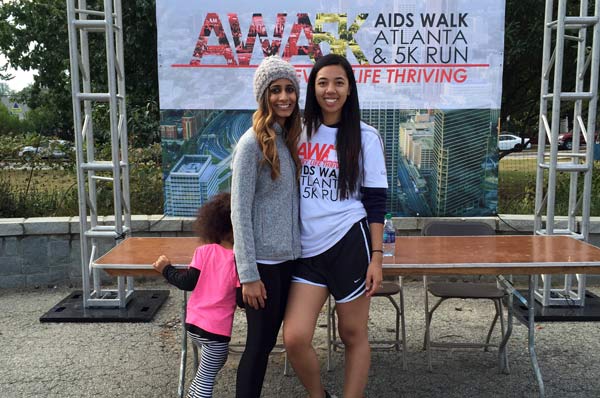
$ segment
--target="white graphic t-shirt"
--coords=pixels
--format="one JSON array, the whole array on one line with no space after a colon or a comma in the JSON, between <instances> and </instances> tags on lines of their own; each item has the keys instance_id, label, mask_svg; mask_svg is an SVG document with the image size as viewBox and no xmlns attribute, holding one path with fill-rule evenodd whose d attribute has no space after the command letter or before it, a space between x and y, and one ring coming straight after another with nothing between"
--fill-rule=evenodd
<instances>
[{"instance_id":1,"label":"white graphic t-shirt","mask_svg":"<svg viewBox=\"0 0 600 398\"><path fill-rule=\"evenodd\" d=\"M299 155L302 166L300 181L300 202L302 257L313 257L326 251L341 239L355 223L367 215L361 201L361 195L359 190L344 200L340 200L337 186L339 171L337 153L335 147L337 128L321 125L308 142L304 134L299 144ZM375 128L361 122L362 155L361 174L361 182L359 187L378 188L388 188L387 177L382 140Z\"/></svg>"}]
</instances>

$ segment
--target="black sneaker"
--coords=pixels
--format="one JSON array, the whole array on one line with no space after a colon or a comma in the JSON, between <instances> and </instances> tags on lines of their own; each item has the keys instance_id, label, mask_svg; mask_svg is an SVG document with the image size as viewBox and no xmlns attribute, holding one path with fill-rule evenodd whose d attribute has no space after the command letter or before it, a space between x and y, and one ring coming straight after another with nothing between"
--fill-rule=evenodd
<instances>
[{"instance_id":1,"label":"black sneaker","mask_svg":"<svg viewBox=\"0 0 600 398\"><path fill-rule=\"evenodd\" d=\"M325 392L325 398L337 398L337 396L333 395L331 395L326 389Z\"/></svg>"}]
</instances>

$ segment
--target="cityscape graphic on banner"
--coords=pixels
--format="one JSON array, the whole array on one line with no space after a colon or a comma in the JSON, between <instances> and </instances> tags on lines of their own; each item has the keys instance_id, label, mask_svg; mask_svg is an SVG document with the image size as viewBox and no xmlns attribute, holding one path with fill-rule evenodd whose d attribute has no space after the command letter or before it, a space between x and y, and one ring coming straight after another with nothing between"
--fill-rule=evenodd
<instances>
[{"instance_id":1,"label":"cityscape graphic on banner","mask_svg":"<svg viewBox=\"0 0 600 398\"><path fill-rule=\"evenodd\" d=\"M388 195L386 208L396 216L484 216L497 214L497 181L498 173L497 126L499 111L482 109L446 110L401 110L370 107L361 111L361 119L378 129L384 141L388 174ZM175 216L195 216L198 207L214 194L229 189L231 152L240 137L251 125L253 111L209 110L168 110L161 113L162 119L160 128L163 148L163 165L165 200L165 214Z\"/></svg>"}]
</instances>

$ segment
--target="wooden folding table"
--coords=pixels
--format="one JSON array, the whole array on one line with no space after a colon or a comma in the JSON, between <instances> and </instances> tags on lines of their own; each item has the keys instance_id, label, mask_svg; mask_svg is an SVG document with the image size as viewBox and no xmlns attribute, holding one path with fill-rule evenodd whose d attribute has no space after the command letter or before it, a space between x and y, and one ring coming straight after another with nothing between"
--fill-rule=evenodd
<instances>
[{"instance_id":1,"label":"wooden folding table","mask_svg":"<svg viewBox=\"0 0 600 398\"><path fill-rule=\"evenodd\" d=\"M494 236L396 237L396 256L384 258L384 274L399 275L495 275L507 290L509 294L508 317L508 327L507 332L499 348L499 356L502 370L508 371L508 365L504 360L504 351L512 330L512 295L517 296L528 308L528 344L532 366L540 391L540 396L544 397L544 384L535 352L534 299L534 274L589 274L600 273L600 249L594 246L566 236L504 235ZM523 298L502 275L529 275L528 299Z\"/></svg>"},{"instance_id":2,"label":"wooden folding table","mask_svg":"<svg viewBox=\"0 0 600 398\"><path fill-rule=\"evenodd\" d=\"M472 274L497 276L508 291L511 302L513 294L528 306L528 338L530 358L541 396L544 396L544 384L535 353L534 303L534 275L543 274L589 274L600 273L600 249L591 245L565 236L498 235L494 236L444 237L396 237L396 255L384 259L384 275L465 275ZM165 237L155 238L142 238L127 239L94 262L93 266L104 270L112 275L134 276L147 275L158 275L151 265L161 253L167 255L175 267L187 267L199 242L196 238ZM528 299L523 298L502 275L529 275ZM508 364L503 361L503 354L512 330L512 304L508 304L508 329L499 349L501 368L508 371Z\"/></svg>"}]
</instances>

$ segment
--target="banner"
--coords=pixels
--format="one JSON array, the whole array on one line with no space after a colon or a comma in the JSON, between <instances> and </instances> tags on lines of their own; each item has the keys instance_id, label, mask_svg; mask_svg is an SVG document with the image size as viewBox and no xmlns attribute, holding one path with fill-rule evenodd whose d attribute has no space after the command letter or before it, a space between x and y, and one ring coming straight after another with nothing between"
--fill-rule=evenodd
<instances>
[{"instance_id":1,"label":"banner","mask_svg":"<svg viewBox=\"0 0 600 398\"><path fill-rule=\"evenodd\" d=\"M165 205L165 214L193 216L200 205L216 192L229 189L231 152L238 139L251 124L252 113L256 107L252 82L256 66L268 55L278 55L293 64L301 83L300 103L303 108L307 80L313 64L320 57L329 53L341 54L351 62L358 85L362 120L378 129L384 141L389 182L387 210L398 216L482 216L495 214L497 210L497 131L501 94L504 29L504 1L430 0L354 0L289 2L266 0L247 2L172 0L157 0L159 76Z\"/></svg>"},{"instance_id":2,"label":"banner","mask_svg":"<svg viewBox=\"0 0 600 398\"><path fill-rule=\"evenodd\" d=\"M161 106L166 109L253 109L255 105L251 83L255 68L266 55L279 55L294 65L302 84L302 93L315 58L331 52L346 56L354 67L362 107L369 107L372 102L392 100L400 108L432 108L447 109L500 108L502 72L504 21L504 2L495 0L469 1L380 0L374 1L310 1L294 2L272 1L233 2L221 1L157 0L157 9L159 72Z\"/></svg>"}]
</instances>

